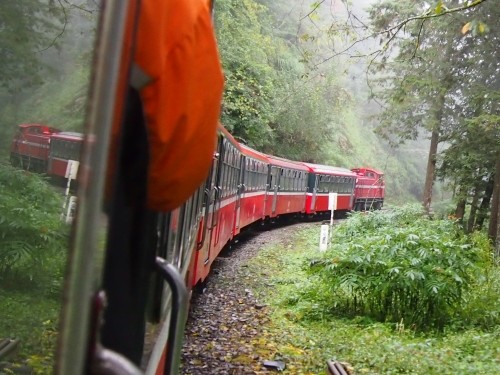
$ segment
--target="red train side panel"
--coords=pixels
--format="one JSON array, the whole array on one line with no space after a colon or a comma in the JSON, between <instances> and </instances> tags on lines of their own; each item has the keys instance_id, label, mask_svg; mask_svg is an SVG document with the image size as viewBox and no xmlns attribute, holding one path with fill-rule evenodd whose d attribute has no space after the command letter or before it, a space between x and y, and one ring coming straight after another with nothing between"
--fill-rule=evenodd
<instances>
[{"instance_id":1,"label":"red train side panel","mask_svg":"<svg viewBox=\"0 0 500 375\"><path fill-rule=\"evenodd\" d=\"M83 141L83 134L74 132L61 132L51 136L50 152L48 158L48 164L47 173L52 176L62 178L67 177L68 167L68 160L79 161L80 159L80 154Z\"/></svg>"},{"instance_id":2,"label":"red train side panel","mask_svg":"<svg viewBox=\"0 0 500 375\"><path fill-rule=\"evenodd\" d=\"M306 214L315 214L328 212L329 193L337 193L337 202L336 211L349 211L353 208L356 178L356 174L347 169L343 168L308 163L304 163L310 170L309 176L307 197L306 210Z\"/></svg>"},{"instance_id":3,"label":"red train side panel","mask_svg":"<svg viewBox=\"0 0 500 375\"><path fill-rule=\"evenodd\" d=\"M265 211L266 217L272 218L288 214L301 213L305 213L307 181L309 170L305 165L285 159L269 155L267 155L270 162L269 169L269 177Z\"/></svg>"},{"instance_id":4,"label":"red train side panel","mask_svg":"<svg viewBox=\"0 0 500 375\"><path fill-rule=\"evenodd\" d=\"M234 236L234 227L237 196L241 164L241 153L240 146L232 136L220 125L217 150L214 157L210 173L205 185L205 195L203 203L203 218L201 223L199 249L195 254L192 284L194 285L204 280L209 273L211 264L219 254L222 249Z\"/></svg>"},{"instance_id":5,"label":"red train side panel","mask_svg":"<svg viewBox=\"0 0 500 375\"><path fill-rule=\"evenodd\" d=\"M236 205L234 235L239 234L242 229L256 222L265 218L266 195L269 165L269 158L264 154L250 148L244 145L240 145L241 151L241 162L240 177Z\"/></svg>"}]
</instances>

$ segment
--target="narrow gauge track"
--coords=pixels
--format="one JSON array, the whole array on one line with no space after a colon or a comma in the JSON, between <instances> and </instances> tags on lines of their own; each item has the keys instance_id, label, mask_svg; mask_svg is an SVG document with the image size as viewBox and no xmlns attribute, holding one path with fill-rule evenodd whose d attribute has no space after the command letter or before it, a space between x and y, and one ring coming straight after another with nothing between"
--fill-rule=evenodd
<instances>
[{"instance_id":1,"label":"narrow gauge track","mask_svg":"<svg viewBox=\"0 0 500 375\"><path fill-rule=\"evenodd\" d=\"M250 374L274 372L265 368L262 363L273 358L261 358L252 345L252 341L261 337L268 319L266 306L252 293L252 285L259 283L267 284L264 269L263 274L251 274L246 265L249 259L257 255L263 247L272 244L281 244L287 246L294 233L299 229L317 225L319 237L319 222L308 222L280 226L270 230L251 233L230 250L226 251L215 261L212 274L210 275L202 293L195 293L191 301L191 309L187 325L182 355L182 364L181 375L209 375Z\"/></svg>"}]
</instances>

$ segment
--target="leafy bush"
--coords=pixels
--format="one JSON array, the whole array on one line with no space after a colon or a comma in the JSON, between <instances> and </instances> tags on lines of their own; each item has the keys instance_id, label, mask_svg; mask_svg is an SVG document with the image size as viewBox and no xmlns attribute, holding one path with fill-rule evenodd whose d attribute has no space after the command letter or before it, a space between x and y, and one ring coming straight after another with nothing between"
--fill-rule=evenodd
<instances>
[{"instance_id":1,"label":"leafy bush","mask_svg":"<svg viewBox=\"0 0 500 375\"><path fill-rule=\"evenodd\" d=\"M4 282L9 279L14 280L17 286L21 283L32 280L38 277L44 277L43 267L51 268L55 266L62 266L68 230L60 219L62 203L61 197L47 183L42 176L2 165L0 169L0 188L3 192L0 196L0 277Z\"/></svg>"},{"instance_id":2,"label":"leafy bush","mask_svg":"<svg viewBox=\"0 0 500 375\"><path fill-rule=\"evenodd\" d=\"M365 315L381 321L401 322L418 330L433 328L440 330L461 312L465 294L477 280L480 268L482 250L472 246L471 241L457 230L453 222L446 220L430 220L424 217L419 206L407 206L387 212L375 212L355 214L346 222L340 225L334 234L335 244L313 268L321 275L322 281L330 285L334 310L353 316Z\"/></svg>"}]
</instances>

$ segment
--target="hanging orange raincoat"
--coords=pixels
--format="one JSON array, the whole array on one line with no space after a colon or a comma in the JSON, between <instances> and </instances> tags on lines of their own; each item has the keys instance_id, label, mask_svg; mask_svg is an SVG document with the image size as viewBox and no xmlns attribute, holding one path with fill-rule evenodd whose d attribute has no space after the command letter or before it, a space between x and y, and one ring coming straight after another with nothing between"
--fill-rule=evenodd
<instances>
[{"instance_id":1,"label":"hanging orange raincoat","mask_svg":"<svg viewBox=\"0 0 500 375\"><path fill-rule=\"evenodd\" d=\"M223 77L208 2L204 0L167 1L163 0L142 0L138 24L132 73L132 86L139 89L145 115L149 142L150 160L148 174L148 191L147 202L148 208L159 211L166 211L176 208L186 200L206 178L211 164L216 143L217 124L219 120L223 86Z\"/></svg>"}]
</instances>

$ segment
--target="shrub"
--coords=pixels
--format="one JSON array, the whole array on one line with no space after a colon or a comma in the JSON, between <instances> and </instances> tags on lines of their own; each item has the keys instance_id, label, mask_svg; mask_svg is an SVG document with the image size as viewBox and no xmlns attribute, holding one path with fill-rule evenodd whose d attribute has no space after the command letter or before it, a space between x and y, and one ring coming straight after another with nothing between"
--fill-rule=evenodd
<instances>
[{"instance_id":1,"label":"shrub","mask_svg":"<svg viewBox=\"0 0 500 375\"><path fill-rule=\"evenodd\" d=\"M346 313L351 316L365 315L381 321L400 322L419 330L432 329L442 330L449 321L460 312L464 294L468 291L474 281L479 269L477 263L481 258L479 250L471 245L470 241L457 230L453 222L446 220L430 220L423 216L419 206L408 206L390 212L356 213L334 232L335 244L315 266L315 270L320 273L322 280L330 286L336 311Z\"/></svg>"},{"instance_id":2,"label":"shrub","mask_svg":"<svg viewBox=\"0 0 500 375\"><path fill-rule=\"evenodd\" d=\"M15 285L32 280L37 276L44 277L42 270L43 266L51 267L55 265L62 266L68 230L59 217L63 200L45 180L42 176L2 165L0 169L0 188L3 192L0 196L0 276L4 282L9 279L15 280Z\"/></svg>"}]
</instances>

